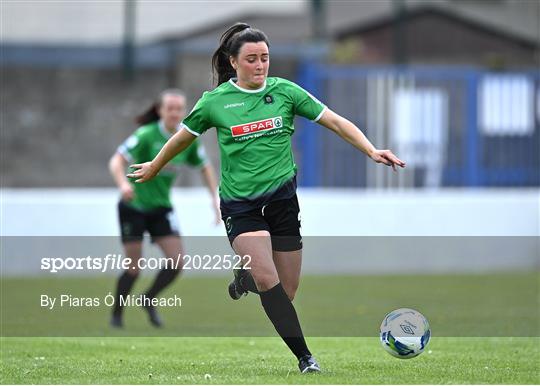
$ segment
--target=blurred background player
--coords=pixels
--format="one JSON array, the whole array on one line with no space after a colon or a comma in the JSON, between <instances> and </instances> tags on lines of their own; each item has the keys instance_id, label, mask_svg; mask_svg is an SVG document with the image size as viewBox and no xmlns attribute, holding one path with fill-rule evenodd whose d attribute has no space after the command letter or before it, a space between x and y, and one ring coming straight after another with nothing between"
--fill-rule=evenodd
<instances>
[{"instance_id":1,"label":"blurred background player","mask_svg":"<svg viewBox=\"0 0 540 386\"><path fill-rule=\"evenodd\" d=\"M138 261L142 255L143 234L147 232L151 235L152 241L157 244L167 258L172 258L175 262L174 267L169 264L158 273L153 283L145 293L147 298L153 299L166 287L171 284L182 268L182 247L176 215L171 202L170 193L179 169L183 165L199 168L210 193L216 224L220 222L220 214L217 202L215 173L205 154L203 146L197 141L193 142L186 151L175 157L157 177L147 184L135 184L125 177L127 163L143 162L153 159L169 138L178 131L179 126L186 113L186 97L182 91L175 89L167 89L159 95L158 101L135 120L141 126L118 147L117 151L110 160L109 169L121 193L121 199L118 205L118 209L122 241L125 251L125 256L131 258L131 266L118 278L115 303L110 324L115 327L123 327L122 307L120 305L120 296L128 296L139 274ZM160 327L162 323L154 307L150 305L144 305L153 326Z\"/></svg>"},{"instance_id":2,"label":"blurred background player","mask_svg":"<svg viewBox=\"0 0 540 386\"><path fill-rule=\"evenodd\" d=\"M268 77L270 59L268 38L263 32L244 23L236 23L222 35L219 47L213 56L212 62L218 85L213 91L205 93L183 122L182 129L171 138L151 162L131 165L137 170L127 176L137 178L136 182L153 182L152 178L172 159L187 150L199 135L216 126L221 156L221 179L220 188L221 210L230 243L238 255L251 257L250 270L237 275L229 292L233 299L238 299L249 290L259 294L263 308L276 330L297 358L301 373L321 371L308 348L292 301L299 285L302 257L302 243L300 233L300 210L296 193L296 165L293 159L291 137L294 132L293 119L296 114L319 123L334 132L375 161L396 168L406 165L389 150L377 150L354 124L332 111L295 83L278 77Z\"/></svg>"}]
</instances>

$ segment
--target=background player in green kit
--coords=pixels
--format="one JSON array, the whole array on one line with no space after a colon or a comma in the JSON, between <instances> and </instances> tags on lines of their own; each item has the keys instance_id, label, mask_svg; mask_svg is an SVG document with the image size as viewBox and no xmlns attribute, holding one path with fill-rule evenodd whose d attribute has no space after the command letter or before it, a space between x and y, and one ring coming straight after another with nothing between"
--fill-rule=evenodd
<instances>
[{"instance_id":1,"label":"background player in green kit","mask_svg":"<svg viewBox=\"0 0 540 386\"><path fill-rule=\"evenodd\" d=\"M213 168L207 159L202 145L196 140L180 154L171 159L168 165L153 180L146 184L135 184L126 178L125 171L128 163L143 162L153 159L164 145L177 131L186 111L186 98L180 90L170 89L162 92L155 104L137 118L137 123L142 126L118 147L117 151L112 157L109 164L110 171L121 193L121 198L118 207L122 239L126 254L132 261L132 265L120 277L117 284L116 298L111 321L113 327L123 327L122 308L119 301L120 296L128 295L139 273L137 262L142 257L142 242L144 231L148 232L167 258L173 258L177 262L175 267L169 266L160 271L152 285L145 294L147 298L152 299L175 279L182 267L182 259L178 257L182 252L182 248L176 216L171 204L170 193L180 167L184 165L200 168L205 182L211 194L212 202L216 217L216 223L220 222L220 213L217 203L215 178ZM158 328L162 323L154 307L145 306L152 324Z\"/></svg>"},{"instance_id":2,"label":"background player in green kit","mask_svg":"<svg viewBox=\"0 0 540 386\"><path fill-rule=\"evenodd\" d=\"M282 338L298 359L301 373L321 371L307 346L292 301L298 288L302 255L299 208L296 196L296 166L293 159L291 137L294 132L293 119L296 114L317 122L333 131L375 161L396 168L406 165L389 150L377 150L354 124L330 110L307 92L292 82L280 78L268 77L269 59L268 40L265 33L239 22L222 35L220 46L213 56L213 67L218 79L218 86L212 92L205 92L192 111L183 121L183 129L173 136L151 162L132 165L135 171L128 175L138 182L150 181L173 157L182 152L201 134L211 127L216 128L221 157L221 175L220 192L222 217L233 248L239 256L252 256L250 271L236 272L234 280L228 291L235 300L248 291L258 292L265 312Z\"/></svg>"}]
</instances>

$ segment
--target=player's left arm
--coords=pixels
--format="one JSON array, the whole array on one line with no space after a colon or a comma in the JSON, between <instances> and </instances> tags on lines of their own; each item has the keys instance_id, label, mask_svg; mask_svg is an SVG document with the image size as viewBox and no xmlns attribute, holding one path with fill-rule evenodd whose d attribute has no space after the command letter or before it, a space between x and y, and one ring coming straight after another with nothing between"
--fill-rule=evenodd
<instances>
[{"instance_id":1,"label":"player's left arm","mask_svg":"<svg viewBox=\"0 0 540 386\"><path fill-rule=\"evenodd\" d=\"M378 163L382 163L396 170L396 166L405 167L405 162L401 160L390 150L377 150L374 146L357 126L345 118L327 108L321 117L317 122L322 125L331 130L358 149L362 151L374 161Z\"/></svg>"}]
</instances>

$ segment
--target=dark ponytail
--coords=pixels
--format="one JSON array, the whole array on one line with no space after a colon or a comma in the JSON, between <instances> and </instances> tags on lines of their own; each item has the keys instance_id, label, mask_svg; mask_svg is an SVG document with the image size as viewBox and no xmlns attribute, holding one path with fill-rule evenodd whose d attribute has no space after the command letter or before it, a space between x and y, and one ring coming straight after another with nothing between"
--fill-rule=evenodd
<instances>
[{"instance_id":1,"label":"dark ponytail","mask_svg":"<svg viewBox=\"0 0 540 386\"><path fill-rule=\"evenodd\" d=\"M159 107L159 103L155 102L146 110L135 118L135 121L137 125L142 126L159 120L160 118L158 111Z\"/></svg>"},{"instance_id":2,"label":"dark ponytail","mask_svg":"<svg viewBox=\"0 0 540 386\"><path fill-rule=\"evenodd\" d=\"M179 96L186 97L182 90L178 89L171 88L165 90L160 93L156 101L146 110L135 118L135 122L140 126L146 125L150 123L155 122L160 120L159 110L163 101L163 98L167 95L175 95Z\"/></svg>"},{"instance_id":3,"label":"dark ponytail","mask_svg":"<svg viewBox=\"0 0 540 386\"><path fill-rule=\"evenodd\" d=\"M214 76L214 83L217 77L217 86L236 76L236 72L230 64L230 56L236 57L244 43L249 42L257 43L258 42L265 42L269 46L268 37L261 31L251 27L245 23L236 23L224 32L220 40L220 45L214 53L212 57L212 65Z\"/></svg>"}]
</instances>

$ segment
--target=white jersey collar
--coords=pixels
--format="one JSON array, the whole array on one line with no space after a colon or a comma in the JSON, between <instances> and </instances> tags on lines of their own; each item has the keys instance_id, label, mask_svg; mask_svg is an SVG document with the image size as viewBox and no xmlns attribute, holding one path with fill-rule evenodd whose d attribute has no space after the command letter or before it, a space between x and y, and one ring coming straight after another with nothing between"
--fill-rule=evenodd
<instances>
[{"instance_id":1,"label":"white jersey collar","mask_svg":"<svg viewBox=\"0 0 540 386\"><path fill-rule=\"evenodd\" d=\"M162 120L159 120L158 122L158 126L161 133L166 139L170 138L173 134L166 129L164 124ZM176 132L178 132L180 130L181 124L179 124L176 128Z\"/></svg>"},{"instance_id":2,"label":"white jersey collar","mask_svg":"<svg viewBox=\"0 0 540 386\"><path fill-rule=\"evenodd\" d=\"M231 78L229 81L231 84L239 90L243 92L250 93L257 93L263 91L266 87L267 83L267 79L266 79L261 87L257 89L246 89L241 87L236 83L237 79L238 78Z\"/></svg>"}]
</instances>

